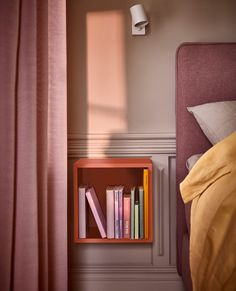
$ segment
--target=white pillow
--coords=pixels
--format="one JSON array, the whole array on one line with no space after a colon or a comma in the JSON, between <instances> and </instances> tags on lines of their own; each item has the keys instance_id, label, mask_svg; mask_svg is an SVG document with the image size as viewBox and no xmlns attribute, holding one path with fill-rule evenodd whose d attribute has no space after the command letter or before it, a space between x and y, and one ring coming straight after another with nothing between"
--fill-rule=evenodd
<instances>
[{"instance_id":1,"label":"white pillow","mask_svg":"<svg viewBox=\"0 0 236 291\"><path fill-rule=\"evenodd\" d=\"M187 107L188 111L193 114L195 118L202 130L209 140L213 145L220 141L235 131L236 131L236 100L234 101L229 101L209 103L204 104L192 107Z\"/></svg>"},{"instance_id":2,"label":"white pillow","mask_svg":"<svg viewBox=\"0 0 236 291\"><path fill-rule=\"evenodd\" d=\"M203 154L203 153L199 154L196 154L189 157L186 162L186 166L189 172L195 164L200 158Z\"/></svg>"}]
</instances>

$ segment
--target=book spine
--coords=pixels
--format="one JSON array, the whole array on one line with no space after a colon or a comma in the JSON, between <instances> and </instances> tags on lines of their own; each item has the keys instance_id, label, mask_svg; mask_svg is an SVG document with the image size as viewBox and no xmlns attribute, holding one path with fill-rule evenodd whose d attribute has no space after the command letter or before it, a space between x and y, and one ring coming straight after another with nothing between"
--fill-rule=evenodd
<instances>
[{"instance_id":1,"label":"book spine","mask_svg":"<svg viewBox=\"0 0 236 291\"><path fill-rule=\"evenodd\" d=\"M144 237L144 191L143 187L139 187L139 229L140 227L139 231L139 235L140 239L143 239Z\"/></svg>"},{"instance_id":2,"label":"book spine","mask_svg":"<svg viewBox=\"0 0 236 291\"><path fill-rule=\"evenodd\" d=\"M119 238L123 238L123 188L120 188L119 191L118 205L119 209Z\"/></svg>"},{"instance_id":3,"label":"book spine","mask_svg":"<svg viewBox=\"0 0 236 291\"><path fill-rule=\"evenodd\" d=\"M149 233L148 229L149 217L149 213L148 209L149 207L148 202L149 204L148 193L148 169L144 169L143 172L143 179L144 197L144 235L145 239L148 239Z\"/></svg>"},{"instance_id":4,"label":"book spine","mask_svg":"<svg viewBox=\"0 0 236 291\"><path fill-rule=\"evenodd\" d=\"M132 187L131 190L131 206L130 204L131 212L131 219L130 217L131 221L131 239L134 239L134 226L135 228L134 221L134 211L135 195L135 187Z\"/></svg>"},{"instance_id":5,"label":"book spine","mask_svg":"<svg viewBox=\"0 0 236 291\"><path fill-rule=\"evenodd\" d=\"M106 189L106 204L107 222L107 238L114 238L114 218L115 220L114 213L114 190L112 189Z\"/></svg>"},{"instance_id":6,"label":"book spine","mask_svg":"<svg viewBox=\"0 0 236 291\"><path fill-rule=\"evenodd\" d=\"M135 226L134 230L135 229L134 233L134 237L135 239L139 239L139 206L138 202L135 202L134 210L135 216Z\"/></svg>"},{"instance_id":7,"label":"book spine","mask_svg":"<svg viewBox=\"0 0 236 291\"><path fill-rule=\"evenodd\" d=\"M139 239L139 195L137 187L135 190L135 204L134 206L135 224L134 237L135 239Z\"/></svg>"},{"instance_id":8,"label":"book spine","mask_svg":"<svg viewBox=\"0 0 236 291\"><path fill-rule=\"evenodd\" d=\"M115 233L115 238L118 239L120 238L119 231L119 192L116 188L114 191L114 202L115 222L114 220L115 225L114 229Z\"/></svg>"},{"instance_id":9,"label":"book spine","mask_svg":"<svg viewBox=\"0 0 236 291\"><path fill-rule=\"evenodd\" d=\"M106 236L106 221L100 205L98 199L93 186L86 191L86 196L90 207L96 222L100 233L102 238L105 238Z\"/></svg>"},{"instance_id":10,"label":"book spine","mask_svg":"<svg viewBox=\"0 0 236 291\"><path fill-rule=\"evenodd\" d=\"M86 203L86 196L85 198L86 187L79 187L78 192L78 199L79 203L78 207L79 211L79 238L86 238Z\"/></svg>"},{"instance_id":11,"label":"book spine","mask_svg":"<svg viewBox=\"0 0 236 291\"><path fill-rule=\"evenodd\" d=\"M124 196L124 238L130 238L130 205L131 199L130 195L128 196Z\"/></svg>"}]
</instances>

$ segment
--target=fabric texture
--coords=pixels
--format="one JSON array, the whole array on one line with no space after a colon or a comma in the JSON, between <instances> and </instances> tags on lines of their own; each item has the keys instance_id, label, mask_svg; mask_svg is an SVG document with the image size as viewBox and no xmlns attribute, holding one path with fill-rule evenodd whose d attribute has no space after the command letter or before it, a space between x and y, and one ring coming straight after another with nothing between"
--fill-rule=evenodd
<instances>
[{"instance_id":1,"label":"fabric texture","mask_svg":"<svg viewBox=\"0 0 236 291\"><path fill-rule=\"evenodd\" d=\"M190 173L180 185L182 197L185 203L192 200L191 215L190 255L190 265L193 288L194 291L202 290L227 291L235 291L236 281L236 255L235 251L236 239L236 230L235 226L236 214L236 148L236 132L217 144L204 154L200 160L195 165Z\"/></svg>"},{"instance_id":2,"label":"fabric texture","mask_svg":"<svg viewBox=\"0 0 236 291\"><path fill-rule=\"evenodd\" d=\"M64 0L8 0L0 2L0 141L0 289L6 291L63 291L67 290L67 170L66 95L66 12Z\"/></svg>"},{"instance_id":3,"label":"fabric texture","mask_svg":"<svg viewBox=\"0 0 236 291\"><path fill-rule=\"evenodd\" d=\"M213 145L220 141L236 130L236 101L224 101L220 102L215 102L203 104L196 106L187 108L189 112L193 114L196 120L204 133L209 140Z\"/></svg>"},{"instance_id":4,"label":"fabric texture","mask_svg":"<svg viewBox=\"0 0 236 291\"><path fill-rule=\"evenodd\" d=\"M190 238L188 234L186 233L183 238L182 252L182 256L183 266L184 264L185 268L183 268L182 278L183 278L184 285L186 288L186 290L191 291L192 289L192 285L190 269L189 262L189 240Z\"/></svg>"}]
</instances>

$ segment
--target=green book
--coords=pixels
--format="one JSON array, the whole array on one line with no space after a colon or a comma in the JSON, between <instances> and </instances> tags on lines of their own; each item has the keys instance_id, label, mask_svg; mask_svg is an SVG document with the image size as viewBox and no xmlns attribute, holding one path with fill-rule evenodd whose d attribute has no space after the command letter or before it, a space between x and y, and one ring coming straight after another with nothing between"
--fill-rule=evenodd
<instances>
[{"instance_id":1,"label":"green book","mask_svg":"<svg viewBox=\"0 0 236 291\"><path fill-rule=\"evenodd\" d=\"M131 239L134 239L134 226L135 228L134 221L134 211L135 195L135 187L132 187L131 190L131 205L130 203L131 211Z\"/></svg>"},{"instance_id":2,"label":"green book","mask_svg":"<svg viewBox=\"0 0 236 291\"><path fill-rule=\"evenodd\" d=\"M143 239L144 237L144 190L142 186L140 186L139 189L139 235L140 239Z\"/></svg>"}]
</instances>

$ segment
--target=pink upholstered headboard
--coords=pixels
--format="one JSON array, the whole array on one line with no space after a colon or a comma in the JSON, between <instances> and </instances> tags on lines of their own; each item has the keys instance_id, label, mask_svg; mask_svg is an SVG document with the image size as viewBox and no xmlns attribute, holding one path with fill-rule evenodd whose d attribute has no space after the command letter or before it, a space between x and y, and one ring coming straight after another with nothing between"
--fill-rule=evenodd
<instances>
[{"instance_id":1,"label":"pink upholstered headboard","mask_svg":"<svg viewBox=\"0 0 236 291\"><path fill-rule=\"evenodd\" d=\"M185 166L186 160L189 156L206 151L211 145L204 135L191 114L187 111L186 107L204 103L225 100L236 100L236 43L187 43L180 46L177 52L176 61L176 99L177 133L176 137L177 147L177 154L176 158L177 164L177 188L186 175L187 171ZM184 233L187 232L183 202L177 189L177 254L177 263L179 272L181 273L181 258L182 238Z\"/></svg>"}]
</instances>

